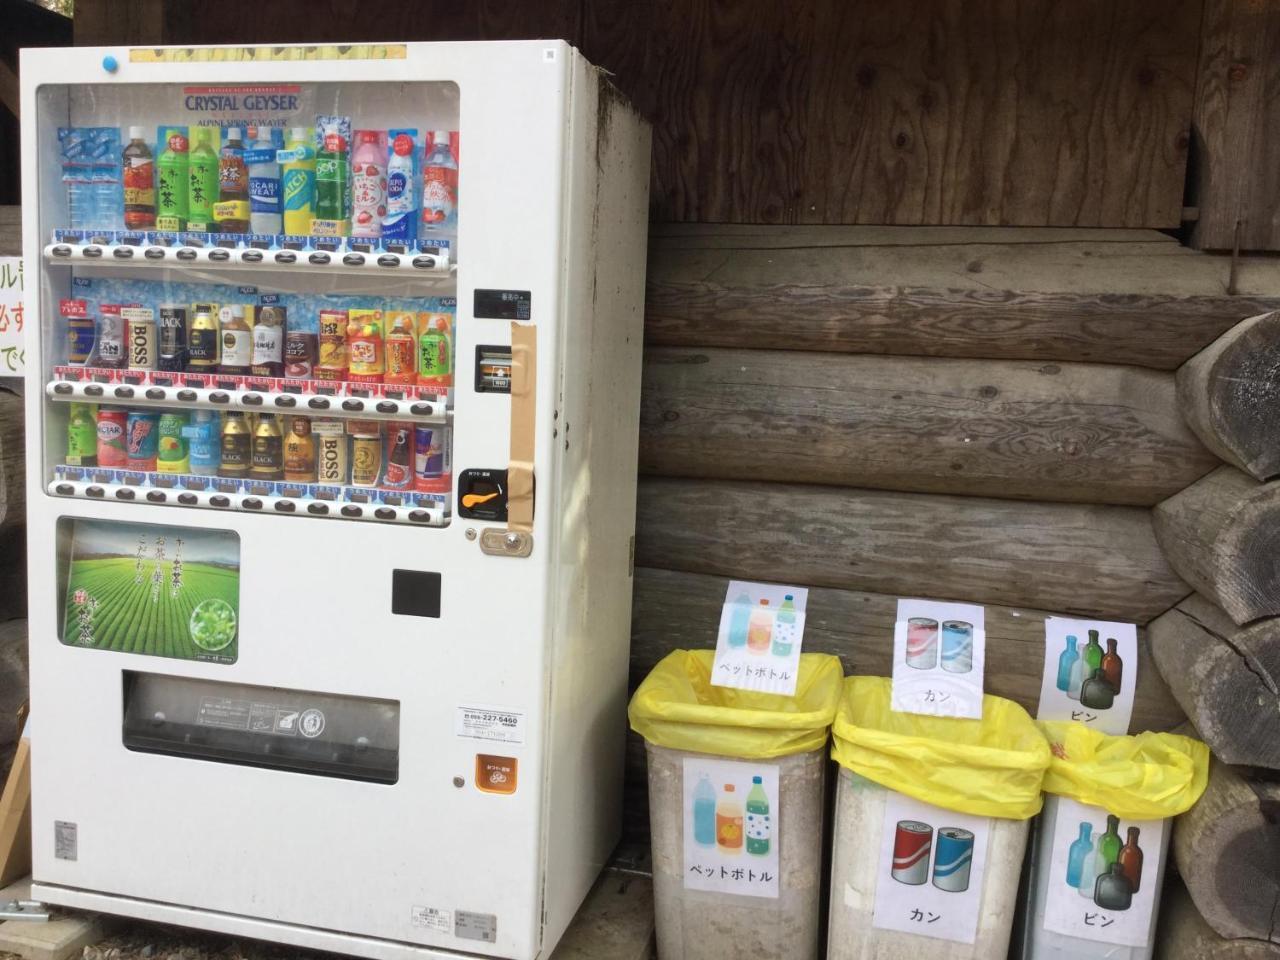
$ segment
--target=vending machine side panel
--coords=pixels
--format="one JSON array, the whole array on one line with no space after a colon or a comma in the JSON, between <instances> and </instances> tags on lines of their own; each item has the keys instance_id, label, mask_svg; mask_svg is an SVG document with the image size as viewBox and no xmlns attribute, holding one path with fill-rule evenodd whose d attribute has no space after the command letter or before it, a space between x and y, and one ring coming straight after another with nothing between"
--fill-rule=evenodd
<instances>
[{"instance_id":1,"label":"vending machine side panel","mask_svg":"<svg viewBox=\"0 0 1280 960\"><path fill-rule=\"evenodd\" d=\"M558 394L558 502L551 504L559 523L552 561L553 648L549 708L549 766L543 806L545 867L543 952L550 953L618 841L620 831L631 604L650 149L650 127L597 69L573 51L566 197L563 323L560 332L562 363Z\"/></svg>"}]
</instances>

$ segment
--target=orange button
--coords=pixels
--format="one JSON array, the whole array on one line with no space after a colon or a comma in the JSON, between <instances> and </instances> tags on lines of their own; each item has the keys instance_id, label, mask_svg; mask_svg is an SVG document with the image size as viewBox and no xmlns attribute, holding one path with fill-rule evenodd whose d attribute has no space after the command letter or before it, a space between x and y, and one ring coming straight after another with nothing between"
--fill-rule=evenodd
<instances>
[{"instance_id":1,"label":"orange button","mask_svg":"<svg viewBox=\"0 0 1280 960\"><path fill-rule=\"evenodd\" d=\"M476 758L475 783L482 792L509 795L516 791L518 762L516 758L479 754Z\"/></svg>"}]
</instances>

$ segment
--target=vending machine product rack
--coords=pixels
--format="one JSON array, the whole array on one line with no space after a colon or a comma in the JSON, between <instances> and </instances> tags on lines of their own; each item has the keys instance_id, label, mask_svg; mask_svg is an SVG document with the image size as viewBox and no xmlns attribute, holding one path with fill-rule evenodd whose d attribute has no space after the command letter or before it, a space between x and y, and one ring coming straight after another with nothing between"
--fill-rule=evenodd
<instances>
[{"instance_id":1,"label":"vending machine product rack","mask_svg":"<svg viewBox=\"0 0 1280 960\"><path fill-rule=\"evenodd\" d=\"M377 958L489 956L528 960L550 954L619 836L633 545L649 151L648 127L580 53L559 40L514 42L29 50L22 53L23 235L28 279L27 422L33 778L33 895L52 903ZM229 228L243 208L225 182L211 228L72 223L91 196L99 206L125 143L124 211L136 221L140 202L130 160L200 127L225 145L247 116L259 129L306 130L303 146L253 153L247 165L296 162L312 133L341 174L342 121L372 128L414 172L421 222L406 235L353 236L362 192L309 233L253 234ZM387 343L393 314L424 338L430 322L449 375L386 380L354 370L263 375L234 365L156 364L144 341L138 362L103 362L101 307L164 310L167 304L230 303L219 338L252 329L268 303L307 336L326 307L352 317L346 336ZM215 470L196 463L197 424L238 425ZM343 470L326 478L324 453L291 479L279 446L342 449ZM111 148L79 164L68 145L85 129ZM84 430L95 421L99 448L86 452ZM247 425L254 459L236 461ZM430 164L453 169L445 188ZM161 423L158 454L145 444Z\"/></svg>"}]
</instances>

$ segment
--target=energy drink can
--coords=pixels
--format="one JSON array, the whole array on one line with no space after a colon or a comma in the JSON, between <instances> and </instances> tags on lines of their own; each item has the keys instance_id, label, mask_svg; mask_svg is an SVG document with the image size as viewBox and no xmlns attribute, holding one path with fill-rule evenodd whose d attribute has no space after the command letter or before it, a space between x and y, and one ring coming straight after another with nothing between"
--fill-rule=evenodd
<instances>
[{"instance_id":1,"label":"energy drink can","mask_svg":"<svg viewBox=\"0 0 1280 960\"><path fill-rule=\"evenodd\" d=\"M452 488L451 465L451 446L448 425L423 426L415 427L414 448L414 489L419 492L436 493L448 493Z\"/></svg>"},{"instance_id":2,"label":"energy drink can","mask_svg":"<svg viewBox=\"0 0 1280 960\"><path fill-rule=\"evenodd\" d=\"M157 470L158 437L158 414L146 411L131 411L127 414L125 447L128 469L148 472Z\"/></svg>"},{"instance_id":3,"label":"energy drink can","mask_svg":"<svg viewBox=\"0 0 1280 960\"><path fill-rule=\"evenodd\" d=\"M908 619L905 658L907 666L919 669L932 669L937 665L938 653L938 639L939 623L933 619L916 617Z\"/></svg>"},{"instance_id":4,"label":"energy drink can","mask_svg":"<svg viewBox=\"0 0 1280 960\"><path fill-rule=\"evenodd\" d=\"M944 670L954 673L969 673L972 669L973 647L973 624L961 621L946 621L942 623L941 642L941 665Z\"/></svg>"},{"instance_id":5,"label":"energy drink can","mask_svg":"<svg viewBox=\"0 0 1280 960\"><path fill-rule=\"evenodd\" d=\"M895 837L891 875L894 880L909 885L922 885L928 880L930 856L932 846L933 830L931 826L920 821L904 820L897 823Z\"/></svg>"},{"instance_id":6,"label":"energy drink can","mask_svg":"<svg viewBox=\"0 0 1280 960\"><path fill-rule=\"evenodd\" d=\"M974 843L974 834L968 830L952 827L942 827L937 832L937 846L933 870L933 885L943 891L957 893L967 890L969 885Z\"/></svg>"}]
</instances>

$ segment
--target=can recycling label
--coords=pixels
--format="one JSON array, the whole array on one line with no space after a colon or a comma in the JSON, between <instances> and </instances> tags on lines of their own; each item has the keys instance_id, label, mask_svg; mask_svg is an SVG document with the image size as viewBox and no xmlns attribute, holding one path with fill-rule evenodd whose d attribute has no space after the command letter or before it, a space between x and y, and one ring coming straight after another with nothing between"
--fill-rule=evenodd
<instances>
[{"instance_id":1,"label":"can recycling label","mask_svg":"<svg viewBox=\"0 0 1280 960\"><path fill-rule=\"evenodd\" d=\"M525 739L525 717L523 713L506 709L474 706L457 706L455 716L455 733L458 737L515 744L523 744Z\"/></svg>"}]
</instances>

